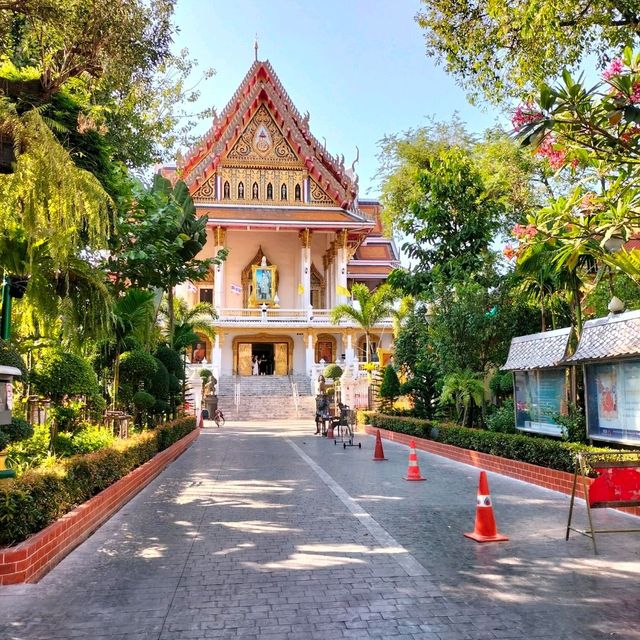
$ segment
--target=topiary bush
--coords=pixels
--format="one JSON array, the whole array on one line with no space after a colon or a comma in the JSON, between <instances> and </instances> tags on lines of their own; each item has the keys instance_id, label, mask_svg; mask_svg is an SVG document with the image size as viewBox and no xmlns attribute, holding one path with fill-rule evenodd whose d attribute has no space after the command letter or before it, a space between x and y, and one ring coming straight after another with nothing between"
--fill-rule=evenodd
<instances>
[{"instance_id":1,"label":"topiary bush","mask_svg":"<svg viewBox=\"0 0 640 640\"><path fill-rule=\"evenodd\" d=\"M156 350L155 355L165 366L170 374L172 374L182 380L183 374L183 363L182 359L178 353L166 345L160 345Z\"/></svg>"},{"instance_id":2,"label":"topiary bush","mask_svg":"<svg viewBox=\"0 0 640 640\"><path fill-rule=\"evenodd\" d=\"M342 368L336 364L330 364L325 367L323 373L324 377L330 379L334 380L334 382L342 376L343 372Z\"/></svg>"},{"instance_id":3,"label":"topiary bush","mask_svg":"<svg viewBox=\"0 0 640 640\"><path fill-rule=\"evenodd\" d=\"M156 372L158 368L157 360L150 354L141 350L127 351L121 355L120 364L120 378L122 382L131 384L133 388L138 388L144 383L152 378Z\"/></svg>"},{"instance_id":4,"label":"topiary bush","mask_svg":"<svg viewBox=\"0 0 640 640\"><path fill-rule=\"evenodd\" d=\"M383 405L387 410L391 408L393 404L400 394L401 387L398 377L394 368L391 364L388 364L385 369L382 383L378 392L379 396L383 401Z\"/></svg>"},{"instance_id":5,"label":"topiary bush","mask_svg":"<svg viewBox=\"0 0 640 640\"><path fill-rule=\"evenodd\" d=\"M31 380L38 392L48 397L56 404L60 404L64 396L77 396L82 395L91 396L98 395L99 389L96 374L88 362L77 355L67 352L54 352L43 357L34 370Z\"/></svg>"}]
</instances>

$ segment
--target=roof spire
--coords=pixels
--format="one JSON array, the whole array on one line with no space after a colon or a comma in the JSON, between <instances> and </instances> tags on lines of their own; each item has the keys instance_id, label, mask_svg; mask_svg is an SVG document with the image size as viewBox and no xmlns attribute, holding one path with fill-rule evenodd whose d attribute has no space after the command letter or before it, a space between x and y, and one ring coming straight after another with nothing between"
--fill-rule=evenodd
<instances>
[{"instance_id":1,"label":"roof spire","mask_svg":"<svg viewBox=\"0 0 640 640\"><path fill-rule=\"evenodd\" d=\"M258 34L256 33L254 44L255 60L256 61L258 61L258 50L259 46L258 39Z\"/></svg>"}]
</instances>

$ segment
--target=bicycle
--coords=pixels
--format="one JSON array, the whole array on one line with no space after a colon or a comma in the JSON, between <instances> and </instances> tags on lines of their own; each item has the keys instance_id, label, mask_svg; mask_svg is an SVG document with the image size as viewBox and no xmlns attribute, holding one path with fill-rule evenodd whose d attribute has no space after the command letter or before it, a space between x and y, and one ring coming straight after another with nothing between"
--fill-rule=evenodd
<instances>
[{"instance_id":1,"label":"bicycle","mask_svg":"<svg viewBox=\"0 0 640 640\"><path fill-rule=\"evenodd\" d=\"M225 423L225 419L224 415L220 409L216 409L214 413L213 419L217 426L218 427L222 427Z\"/></svg>"}]
</instances>

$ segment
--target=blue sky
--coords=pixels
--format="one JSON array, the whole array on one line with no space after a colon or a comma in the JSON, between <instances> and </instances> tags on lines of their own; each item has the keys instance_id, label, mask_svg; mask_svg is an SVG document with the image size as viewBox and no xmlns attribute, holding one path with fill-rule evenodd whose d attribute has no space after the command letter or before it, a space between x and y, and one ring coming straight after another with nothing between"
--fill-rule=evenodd
<instances>
[{"instance_id":1,"label":"blue sky","mask_svg":"<svg viewBox=\"0 0 640 640\"><path fill-rule=\"evenodd\" d=\"M199 107L215 106L220 112L232 95L254 60L254 38L258 34L260 59L268 59L300 112L310 111L310 129L321 142L325 137L331 154L344 154L347 167L354 160L356 144L360 149L360 163L356 169L360 177L360 197L377 197L377 142L386 134L399 132L424 124L428 116L447 121L456 110L472 131L480 132L496 122L508 125L508 119L495 110L482 110L469 104L462 89L425 54L422 32L413 19L420 5L419 0L234 0L178 0L175 19L180 31L175 43L177 49L187 47L203 68L213 67L217 74L204 85ZM211 124L202 122L200 132L206 131Z\"/></svg>"}]
</instances>

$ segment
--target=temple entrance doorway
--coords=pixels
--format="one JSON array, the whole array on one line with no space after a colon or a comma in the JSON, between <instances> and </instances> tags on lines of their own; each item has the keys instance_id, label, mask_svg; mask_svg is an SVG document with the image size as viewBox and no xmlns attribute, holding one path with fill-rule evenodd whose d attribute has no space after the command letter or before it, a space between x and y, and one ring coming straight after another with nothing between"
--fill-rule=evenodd
<instances>
[{"instance_id":1,"label":"temple entrance doorway","mask_svg":"<svg viewBox=\"0 0 640 640\"><path fill-rule=\"evenodd\" d=\"M259 375L273 375L275 371L275 345L272 343L255 343L251 345L252 349L252 374L255 374L255 367L254 362L257 362Z\"/></svg>"},{"instance_id":2,"label":"temple entrance doorway","mask_svg":"<svg viewBox=\"0 0 640 640\"><path fill-rule=\"evenodd\" d=\"M253 376L253 369L254 357L258 357L259 371L262 375L286 376L292 374L293 364L293 339L288 336L260 334L248 336L238 336L233 339L233 375Z\"/></svg>"}]
</instances>

